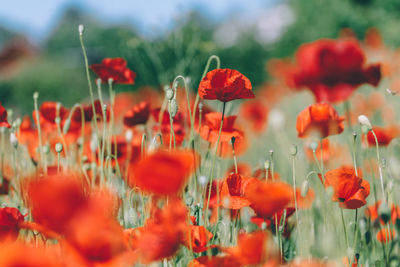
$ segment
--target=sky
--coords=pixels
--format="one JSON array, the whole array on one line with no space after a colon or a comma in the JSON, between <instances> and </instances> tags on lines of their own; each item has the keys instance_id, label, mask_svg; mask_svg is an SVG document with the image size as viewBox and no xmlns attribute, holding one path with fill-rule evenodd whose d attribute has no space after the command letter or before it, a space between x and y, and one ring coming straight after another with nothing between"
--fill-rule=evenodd
<instances>
[{"instance_id":1,"label":"sky","mask_svg":"<svg viewBox=\"0 0 400 267\"><path fill-rule=\"evenodd\" d=\"M179 14L195 8L218 20L233 14L250 16L257 13L260 9L264 9L271 5L276 0L13 0L13 1L1 0L7 3L0 6L0 24L5 26L13 30L24 33L35 39L44 37L56 22L66 7L77 6L100 19L107 22L127 22L135 25L139 30L146 31L152 28L162 29L169 26Z\"/></svg>"}]
</instances>

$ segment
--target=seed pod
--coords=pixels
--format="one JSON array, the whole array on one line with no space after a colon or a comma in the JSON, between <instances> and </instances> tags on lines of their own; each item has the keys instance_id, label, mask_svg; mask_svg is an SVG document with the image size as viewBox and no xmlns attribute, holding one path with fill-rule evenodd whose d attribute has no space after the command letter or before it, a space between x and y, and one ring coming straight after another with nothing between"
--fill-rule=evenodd
<instances>
[{"instance_id":1,"label":"seed pod","mask_svg":"<svg viewBox=\"0 0 400 267\"><path fill-rule=\"evenodd\" d=\"M166 91L166 96L167 100L171 101L174 97L174 91L170 88L169 87Z\"/></svg>"},{"instance_id":2,"label":"seed pod","mask_svg":"<svg viewBox=\"0 0 400 267\"><path fill-rule=\"evenodd\" d=\"M172 99L170 105L170 113L173 118L175 117L178 111L178 107L177 103L175 99Z\"/></svg>"},{"instance_id":3,"label":"seed pod","mask_svg":"<svg viewBox=\"0 0 400 267\"><path fill-rule=\"evenodd\" d=\"M368 130L368 131L372 130L372 126L367 116L363 115L360 115L358 118L359 123L363 126L366 126Z\"/></svg>"},{"instance_id":4,"label":"seed pod","mask_svg":"<svg viewBox=\"0 0 400 267\"><path fill-rule=\"evenodd\" d=\"M292 156L296 156L297 154L297 146L293 144L291 148L290 147L290 152Z\"/></svg>"},{"instance_id":5,"label":"seed pod","mask_svg":"<svg viewBox=\"0 0 400 267\"><path fill-rule=\"evenodd\" d=\"M63 150L63 145L61 143L57 143L55 146L55 149L57 153L61 153Z\"/></svg>"}]
</instances>

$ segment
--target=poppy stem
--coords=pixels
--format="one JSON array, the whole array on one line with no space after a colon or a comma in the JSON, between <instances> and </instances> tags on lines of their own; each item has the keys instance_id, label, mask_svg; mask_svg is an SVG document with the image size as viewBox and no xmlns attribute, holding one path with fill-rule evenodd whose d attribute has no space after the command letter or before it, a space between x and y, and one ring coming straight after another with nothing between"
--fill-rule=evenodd
<instances>
[{"instance_id":1,"label":"poppy stem","mask_svg":"<svg viewBox=\"0 0 400 267\"><path fill-rule=\"evenodd\" d=\"M296 183L296 171L295 166L296 154L292 156L292 171L293 185L293 189L295 208L295 213L296 217L297 229L299 244L302 245L302 239L300 225L299 221L298 208L297 200ZM302 255L302 251L300 248L299 251L300 256Z\"/></svg>"},{"instance_id":2,"label":"poppy stem","mask_svg":"<svg viewBox=\"0 0 400 267\"><path fill-rule=\"evenodd\" d=\"M232 150L233 158L234 160L235 172L237 175L238 171L237 160L234 147L235 141L236 140L235 137L233 137L231 138Z\"/></svg>"},{"instance_id":3,"label":"poppy stem","mask_svg":"<svg viewBox=\"0 0 400 267\"><path fill-rule=\"evenodd\" d=\"M344 217L343 209L339 207L341 213L341 217L344 231L345 239L347 247L345 248L348 249L349 247L349 242L347 233L346 226L345 222Z\"/></svg>"},{"instance_id":4,"label":"poppy stem","mask_svg":"<svg viewBox=\"0 0 400 267\"><path fill-rule=\"evenodd\" d=\"M90 77L88 60L86 51L83 40L83 35L81 32L79 35L79 38L83 54L85 66L86 74L86 76L88 84L90 96L92 108L94 121L96 131L96 135L98 133L97 118L96 110L95 107L94 98L93 89Z\"/></svg>"},{"instance_id":5,"label":"poppy stem","mask_svg":"<svg viewBox=\"0 0 400 267\"><path fill-rule=\"evenodd\" d=\"M225 111L226 102L223 102L222 113L220 127L217 141L211 169L209 177L209 187L207 200L206 211L208 210L209 206L210 199L211 195L211 191L214 173L215 163L219 146L220 142L221 134L223 126ZM218 182L217 184L217 217L218 219L219 211L219 207L218 205L219 201ZM215 236L215 231L214 234Z\"/></svg>"},{"instance_id":6,"label":"poppy stem","mask_svg":"<svg viewBox=\"0 0 400 267\"><path fill-rule=\"evenodd\" d=\"M39 94L40 93L36 92L33 94L34 104L35 114L37 127L39 140L39 151L40 161L43 165L45 174L47 174L47 162L46 157L43 153L43 143L42 138L40 120L39 115L38 100Z\"/></svg>"},{"instance_id":7,"label":"poppy stem","mask_svg":"<svg viewBox=\"0 0 400 267\"><path fill-rule=\"evenodd\" d=\"M176 77L173 82L174 91L175 97L176 95L177 87L178 83L178 79L181 79L183 82L186 94L188 109L189 116L191 128L190 131L190 142L188 143L191 143L194 138L194 119L192 116L190 105L189 91L186 79L181 75L180 75Z\"/></svg>"},{"instance_id":8,"label":"poppy stem","mask_svg":"<svg viewBox=\"0 0 400 267\"><path fill-rule=\"evenodd\" d=\"M220 58L217 56L215 55L211 55L213 56L210 56L207 62L206 66L202 75L201 80L205 77L210 67L210 65L213 59L216 61L216 69L219 69L220 67ZM193 109L192 116L192 121L196 120L195 119L195 116L198 103L200 99L200 98L198 91L197 93Z\"/></svg>"},{"instance_id":9,"label":"poppy stem","mask_svg":"<svg viewBox=\"0 0 400 267\"><path fill-rule=\"evenodd\" d=\"M380 158L379 147L379 145L377 137L372 128L371 131L374 137L376 146L376 150L378 163L379 176L381 185L382 192L384 201L387 201L386 195L384 190L384 186L382 170Z\"/></svg>"},{"instance_id":10,"label":"poppy stem","mask_svg":"<svg viewBox=\"0 0 400 267\"><path fill-rule=\"evenodd\" d=\"M107 121L106 114L103 101L101 89L101 80L97 78L97 83L96 81L97 87L99 100L100 102L103 119L103 131L101 145L100 147L100 140L98 140L99 144L100 158L100 184L102 185L104 182L104 178L105 174L104 169L104 157L105 151L106 131L106 123ZM94 117L96 113L94 109ZM95 121L97 121L97 118L95 118ZM94 103L93 106L94 108Z\"/></svg>"}]
</instances>

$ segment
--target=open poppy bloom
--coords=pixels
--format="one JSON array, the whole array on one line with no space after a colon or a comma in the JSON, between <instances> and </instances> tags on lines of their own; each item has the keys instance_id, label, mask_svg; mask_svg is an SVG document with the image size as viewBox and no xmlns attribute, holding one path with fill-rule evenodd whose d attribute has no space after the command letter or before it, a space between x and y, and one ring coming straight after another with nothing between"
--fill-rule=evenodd
<instances>
[{"instance_id":1,"label":"open poppy bloom","mask_svg":"<svg viewBox=\"0 0 400 267\"><path fill-rule=\"evenodd\" d=\"M162 209L158 208L153 216L146 221L144 227L140 228L136 235L134 245L139 255L140 261L144 264L148 264L154 261L158 261L162 259L171 257L177 252L181 244L184 244L188 232L187 217L187 210L185 205L178 199L173 199L166 205Z\"/></svg>"},{"instance_id":2,"label":"open poppy bloom","mask_svg":"<svg viewBox=\"0 0 400 267\"><path fill-rule=\"evenodd\" d=\"M318 103L310 106L305 109L299 113L296 124L296 128L298 132L298 136L301 138L307 137L311 135L315 135L321 138L324 138L330 135L340 134L344 129L343 122L344 118L339 116L337 112L330 104L326 103Z\"/></svg>"},{"instance_id":3,"label":"open poppy bloom","mask_svg":"<svg viewBox=\"0 0 400 267\"><path fill-rule=\"evenodd\" d=\"M252 178L247 178L243 177L239 174L232 173L223 181L221 191L221 196L220 196L222 207L236 210L250 205L250 201L244 197L244 192L247 185L252 182Z\"/></svg>"},{"instance_id":4,"label":"open poppy bloom","mask_svg":"<svg viewBox=\"0 0 400 267\"><path fill-rule=\"evenodd\" d=\"M113 79L113 83L122 84L134 84L134 80L137 74L128 68L127 67L127 63L125 59L119 58L104 58L101 64L93 64L89 67L99 76L103 83L107 83L109 79Z\"/></svg>"},{"instance_id":5,"label":"open poppy bloom","mask_svg":"<svg viewBox=\"0 0 400 267\"><path fill-rule=\"evenodd\" d=\"M8 123L7 118L7 112L5 108L1 105L1 102L0 105L0 127L5 127L9 128L12 126Z\"/></svg>"},{"instance_id":6,"label":"open poppy bloom","mask_svg":"<svg viewBox=\"0 0 400 267\"><path fill-rule=\"evenodd\" d=\"M356 176L353 167L343 166L343 167L329 171L325 175L325 187L333 186L333 193L332 200L340 203L340 207L347 209L356 209L361 207L366 204L366 199L370 192L370 187L369 183L361 178Z\"/></svg>"},{"instance_id":7,"label":"open poppy bloom","mask_svg":"<svg viewBox=\"0 0 400 267\"><path fill-rule=\"evenodd\" d=\"M129 110L125 113L123 120L125 126L130 127L140 124L146 124L150 114L150 106L148 102L142 102L140 103L135 105Z\"/></svg>"},{"instance_id":8,"label":"open poppy bloom","mask_svg":"<svg viewBox=\"0 0 400 267\"><path fill-rule=\"evenodd\" d=\"M386 128L374 126L373 130L377 138L377 139L379 146L385 146L389 145L393 138L397 137L399 133L398 128L399 127L394 126L388 127ZM367 139L368 143L371 147L376 145L375 138L370 130L367 134Z\"/></svg>"},{"instance_id":9,"label":"open poppy bloom","mask_svg":"<svg viewBox=\"0 0 400 267\"><path fill-rule=\"evenodd\" d=\"M133 175L129 175L129 182L131 186L136 186L145 192L158 195L174 195L180 193L185 185L187 180L194 169L194 162L193 153L188 151L173 151L175 152L158 151L141 160L135 165L131 165Z\"/></svg>"},{"instance_id":10,"label":"open poppy bloom","mask_svg":"<svg viewBox=\"0 0 400 267\"><path fill-rule=\"evenodd\" d=\"M228 69L215 69L208 72L201 82L200 82L198 91L201 98L209 100L219 100L223 102L227 102L238 99L247 99L254 98L254 94L252 91L252 86L250 80L242 74L236 70Z\"/></svg>"},{"instance_id":11,"label":"open poppy bloom","mask_svg":"<svg viewBox=\"0 0 400 267\"><path fill-rule=\"evenodd\" d=\"M250 183L246 186L244 194L247 199L251 202L251 206L259 217L266 218L270 218L276 213L288 207L293 199L293 190L291 186L283 182L262 182L258 180L252 180L255 181Z\"/></svg>"},{"instance_id":12,"label":"open poppy bloom","mask_svg":"<svg viewBox=\"0 0 400 267\"><path fill-rule=\"evenodd\" d=\"M27 179L22 186L23 190L27 193L27 203L31 210L32 216L35 221L45 227L58 233L63 233L74 214L86 203L87 199L82 183L79 179L78 176L70 173L63 173L50 175L42 178Z\"/></svg>"},{"instance_id":13,"label":"open poppy bloom","mask_svg":"<svg viewBox=\"0 0 400 267\"><path fill-rule=\"evenodd\" d=\"M24 221L24 217L17 208L9 207L3 207L5 208L0 208L0 241L13 241L17 239L19 231L19 223Z\"/></svg>"},{"instance_id":14,"label":"open poppy bloom","mask_svg":"<svg viewBox=\"0 0 400 267\"><path fill-rule=\"evenodd\" d=\"M269 237L267 232L258 231L248 234L239 234L238 239L238 245L235 247L226 249L228 253L234 257L238 261L243 265L247 266L248 265L259 265L264 263L267 259L270 252L268 249L268 241Z\"/></svg>"},{"instance_id":15,"label":"open poppy bloom","mask_svg":"<svg viewBox=\"0 0 400 267\"><path fill-rule=\"evenodd\" d=\"M366 58L358 42L352 39L340 40L322 39L314 42L302 45L298 50L296 54L297 65L288 73L287 78L289 85L298 88L308 87L315 96L317 102L325 101L332 102L339 102L347 100L358 87L363 84L370 84L376 87L381 78L380 64L370 65L366 65Z\"/></svg>"}]
</instances>

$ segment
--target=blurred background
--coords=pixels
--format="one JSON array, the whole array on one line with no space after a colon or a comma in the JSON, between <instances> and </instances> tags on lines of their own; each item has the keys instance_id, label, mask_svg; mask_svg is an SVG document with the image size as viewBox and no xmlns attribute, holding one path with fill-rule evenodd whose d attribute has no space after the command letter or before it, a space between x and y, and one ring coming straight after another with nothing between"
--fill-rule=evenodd
<instances>
[{"instance_id":1,"label":"blurred background","mask_svg":"<svg viewBox=\"0 0 400 267\"><path fill-rule=\"evenodd\" d=\"M359 39L363 38L368 28L375 27L380 31L386 44L396 48L400 43L400 37L396 25L400 25L400 1L396 0L287 0L170 0L166 1L158 0L135 1L129 0L13 0L0 7L0 101L20 112L30 112L33 108L32 93L38 90L41 100L61 101L67 107L88 97L88 92L83 59L78 37L78 24L85 25L84 37L90 64L99 63L105 57L124 57L128 62L128 66L138 74L134 86L118 86L118 91L129 91L144 86L160 87L171 82L178 75L190 76L192 88L196 88L208 57L214 53L221 58L222 67L237 69L248 77L255 88L269 81L265 63L270 59L292 56L300 44L325 37L336 38L343 28L351 28Z\"/></svg>"}]
</instances>

